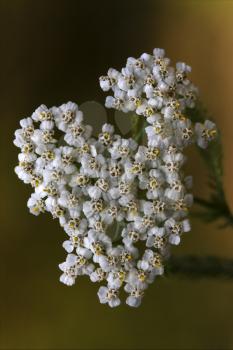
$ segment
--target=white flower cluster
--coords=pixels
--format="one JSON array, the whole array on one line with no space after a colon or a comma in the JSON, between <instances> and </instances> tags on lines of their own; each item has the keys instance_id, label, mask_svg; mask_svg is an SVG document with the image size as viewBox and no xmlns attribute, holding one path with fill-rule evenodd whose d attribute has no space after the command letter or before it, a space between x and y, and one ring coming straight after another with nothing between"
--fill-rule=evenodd
<instances>
[{"instance_id":1,"label":"white flower cluster","mask_svg":"<svg viewBox=\"0 0 233 350\"><path fill-rule=\"evenodd\" d=\"M207 120L203 125L198 122L195 126L185 115L186 108L194 108L197 94L197 88L192 84L188 78L188 73L191 72L191 67L182 62L178 62L175 68L170 65L170 59L165 57L165 50L157 48L153 50L153 55L145 53L141 55L138 59L132 57L128 58L126 65L120 72L112 68L109 69L107 75L100 77L100 85L103 91L107 91L112 90L115 95L106 97L105 106L108 108L113 108L125 112L133 111L137 114L145 117L150 126L146 128L149 140L149 144L158 146L165 145L167 146L172 143L181 148L196 141L200 147L206 148L208 144L216 135L216 131L215 124Z\"/></svg>"},{"instance_id":2,"label":"white flower cluster","mask_svg":"<svg viewBox=\"0 0 233 350\"><path fill-rule=\"evenodd\" d=\"M121 73L110 68L107 77L100 77L100 83L104 90L113 89L114 97L107 97L106 105L125 111L135 110L137 114L144 115L149 125L145 128L148 138L146 145L138 145L132 138L126 139L114 133L114 126L105 123L97 138L92 136L92 128L84 123L82 113L75 103L69 102L59 107L48 108L42 104L29 118L21 120L21 128L15 132L15 145L20 148L19 163L15 170L21 180L32 185L34 192L28 201L30 212L37 215L46 211L51 213L53 218L57 218L67 234L67 238L62 245L68 254L66 260L59 266L62 271L60 281L68 285L73 285L78 275L88 275L93 282L105 282L106 286L101 286L98 295L101 303L107 303L112 307L120 305L120 295L122 288L127 294L126 303L134 307L139 306L145 290L164 269L163 264L169 253L169 246L179 244L182 234L191 230L187 216L189 208L192 204L192 196L189 192L191 185L191 177L185 177L181 169L185 161L182 149L195 141L204 148L216 133L214 124L208 121L204 125L200 124L193 125L184 114L186 106L193 107L195 89L188 79L187 74L190 68L184 64L177 64L176 70L168 66L169 62L162 49L154 49L154 57L144 53L138 60L130 58Z\"/></svg>"}]
</instances>

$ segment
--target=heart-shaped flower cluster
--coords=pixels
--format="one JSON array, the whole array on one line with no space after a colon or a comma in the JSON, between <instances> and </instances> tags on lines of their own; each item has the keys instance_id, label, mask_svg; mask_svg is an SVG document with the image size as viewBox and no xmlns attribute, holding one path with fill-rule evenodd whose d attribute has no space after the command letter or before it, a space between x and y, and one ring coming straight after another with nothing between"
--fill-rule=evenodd
<instances>
[{"instance_id":1,"label":"heart-shaped flower cluster","mask_svg":"<svg viewBox=\"0 0 233 350\"><path fill-rule=\"evenodd\" d=\"M31 117L21 120L21 129L16 130L14 144L20 148L19 163L15 170L19 178L33 187L34 191L28 201L30 212L37 215L46 211L51 213L53 218L57 218L67 235L63 246L68 253L66 261L59 265L63 273L59 280L68 285L73 285L78 275L88 275L93 282L104 282L107 286L101 286L98 295L101 303L107 303L112 307L120 304L120 291L122 287L127 294L126 304L139 307L145 288L164 272L164 261L169 254L169 246L179 244L182 234L191 230L187 215L193 200L190 190L192 179L183 175L182 168L185 161L183 149L195 141L204 148L216 133L214 124L210 121L194 125L184 114L186 106L193 108L196 90L186 76L191 69L183 63L177 64L176 69L169 66L169 60L164 57L164 51L156 48L153 55L144 54L138 59L129 58L126 66L121 73L113 69L109 69L108 76L100 78L101 87L105 90L113 89L114 96L107 97L106 106L122 110L123 112L132 111L144 117L148 124L146 128L147 140L144 145L138 143L133 139L114 134L114 126L105 123L98 137L92 136L92 127L84 123L83 114L75 103L69 102L59 107L48 108L44 105L38 107Z\"/></svg>"}]
</instances>

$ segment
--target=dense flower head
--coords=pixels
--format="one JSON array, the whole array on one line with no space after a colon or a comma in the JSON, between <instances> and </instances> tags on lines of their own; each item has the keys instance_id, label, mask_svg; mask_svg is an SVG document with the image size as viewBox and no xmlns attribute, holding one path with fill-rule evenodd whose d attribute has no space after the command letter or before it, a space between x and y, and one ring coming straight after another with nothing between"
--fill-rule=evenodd
<instances>
[{"instance_id":1,"label":"dense flower head","mask_svg":"<svg viewBox=\"0 0 233 350\"><path fill-rule=\"evenodd\" d=\"M104 91L113 90L113 95L106 98L106 106L127 112L132 111L145 118L147 125L144 129L148 140L143 144L138 144L134 139L115 134L114 125L104 124L98 137L93 136L91 126L85 124L82 112L75 103L69 102L59 107L48 108L42 104L30 117L20 121L21 128L15 132L15 145L20 148L19 163L15 170L18 176L24 183L31 184L34 191L28 201L28 207L31 213L35 215L49 211L53 218L57 218L67 236L62 245L68 254L65 261L59 265L62 272L60 279L62 283L72 286L79 275L88 275L91 281L103 283L98 292L99 301L114 307L121 303L121 293L126 293L126 303L131 306L139 306L146 289L158 276L164 274L164 263L168 256L170 246L179 244L183 235L190 231L188 212L193 200L190 192L192 181L190 176L185 176L182 169L186 159L183 153L185 148L195 142L202 147L206 147L209 141L213 139L216 132L215 125L211 122L193 124L185 115L185 109L194 107L197 90L187 78L191 68L183 63L177 63L176 68L170 67L170 62L162 49L155 49L153 55L143 54L139 59L129 58L125 68L120 72L110 68L107 76L100 78L100 85Z\"/></svg>"}]
</instances>

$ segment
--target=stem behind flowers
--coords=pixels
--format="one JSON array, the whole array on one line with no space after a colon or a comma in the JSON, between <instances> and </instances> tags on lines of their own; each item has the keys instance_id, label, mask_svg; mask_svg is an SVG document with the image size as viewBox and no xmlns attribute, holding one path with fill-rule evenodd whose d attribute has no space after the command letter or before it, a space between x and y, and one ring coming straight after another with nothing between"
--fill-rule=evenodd
<instances>
[{"instance_id":1,"label":"stem behind flowers","mask_svg":"<svg viewBox=\"0 0 233 350\"><path fill-rule=\"evenodd\" d=\"M214 221L220 218L225 220L224 224L220 227L233 226L233 216L227 203L224 191L223 182L223 166L222 162L223 156L221 140L221 136L219 131L216 139L210 143L207 149L202 149L198 147L200 154L208 168L209 176L209 186L211 190L211 194L208 200L196 197L194 199L195 203L204 208L204 211L196 213L196 216L208 222ZM208 116L208 119L213 119L208 114L205 108L199 103L196 108L192 109L187 109L186 113L193 122L199 122L203 123Z\"/></svg>"}]
</instances>

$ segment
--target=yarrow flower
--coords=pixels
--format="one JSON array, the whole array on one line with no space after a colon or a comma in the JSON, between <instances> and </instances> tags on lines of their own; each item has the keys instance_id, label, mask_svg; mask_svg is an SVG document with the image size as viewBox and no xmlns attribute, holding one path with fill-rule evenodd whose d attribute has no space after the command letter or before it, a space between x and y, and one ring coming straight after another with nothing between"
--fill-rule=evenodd
<instances>
[{"instance_id":1,"label":"yarrow flower","mask_svg":"<svg viewBox=\"0 0 233 350\"><path fill-rule=\"evenodd\" d=\"M184 149L195 142L204 149L216 134L215 124L209 121L193 124L186 114L186 108L194 108L198 89L187 79L191 68L184 63L177 63L175 68L170 66L170 62L163 49L154 49L153 55L143 54L138 59L128 58L126 65L120 72L111 68L106 76L100 77L100 86L105 91L112 91L113 95L106 98L106 107L127 112L132 111L146 122L145 132L147 139L144 144L138 144L134 139L115 134L114 125L104 124L97 138L92 135L92 127L85 124L83 114L76 103L69 102L59 107L46 108L45 104L36 109L32 116L21 120L21 129L16 130L14 144L20 148L19 163L15 170L17 175L24 183L31 184L34 191L28 201L28 208L33 215L48 212L57 219L67 235L63 246L68 254L64 262L58 265L62 272L60 281L69 286L74 284L78 276L87 275L91 281L103 283L98 292L99 301L113 307L120 305L122 292L127 293L126 304L135 307L139 306L146 289L156 278L164 273L164 263L169 255L170 247L179 244L183 235L190 231L190 224L187 216L193 200L190 191L192 181L190 176L184 176L183 167L186 160Z\"/></svg>"}]
</instances>

